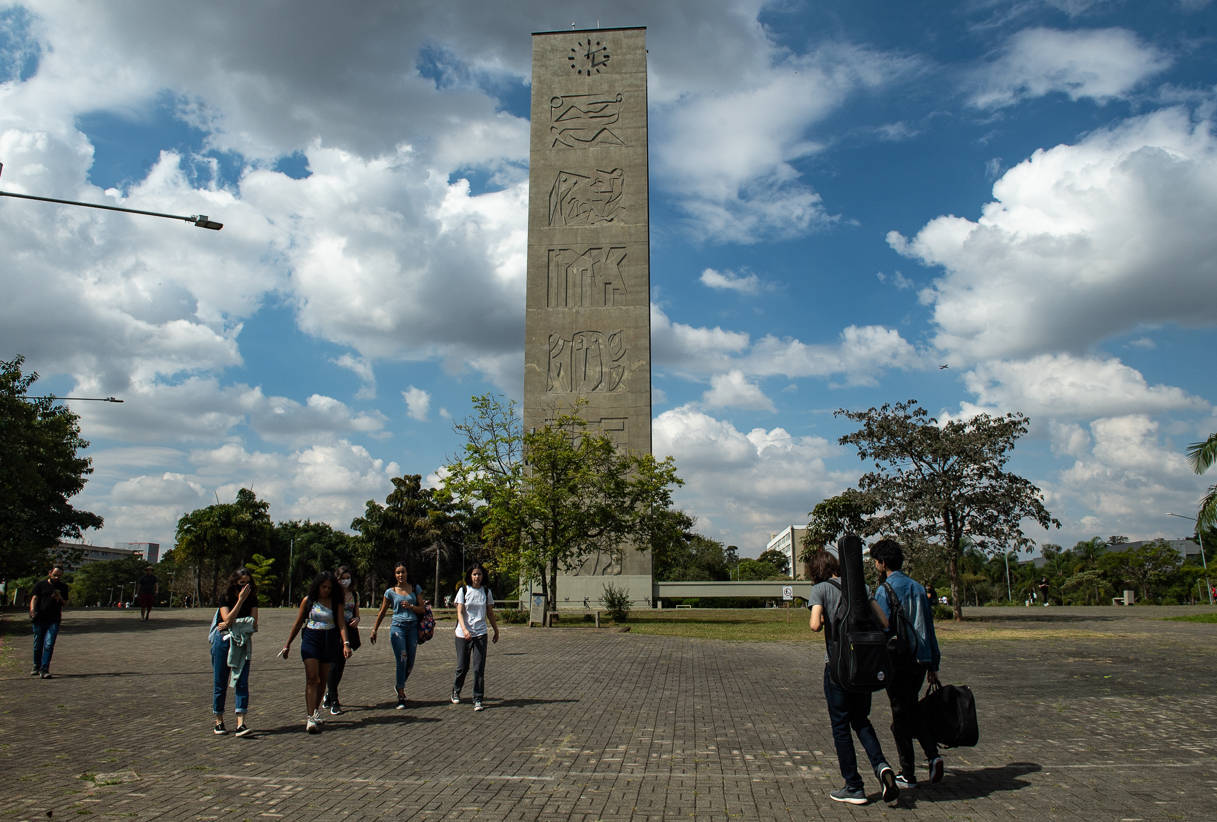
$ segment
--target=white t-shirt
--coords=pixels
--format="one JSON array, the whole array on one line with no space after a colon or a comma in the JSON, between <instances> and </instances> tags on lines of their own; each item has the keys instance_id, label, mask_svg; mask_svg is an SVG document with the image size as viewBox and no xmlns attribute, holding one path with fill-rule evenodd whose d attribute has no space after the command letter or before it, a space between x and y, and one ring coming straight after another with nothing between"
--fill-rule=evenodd
<instances>
[{"instance_id":1,"label":"white t-shirt","mask_svg":"<svg viewBox=\"0 0 1217 822\"><path fill-rule=\"evenodd\" d=\"M487 634L486 610L488 605L494 605L493 596L486 587L476 588L469 586L462 586L455 600L456 604L463 605L465 612L465 621L473 637L479 637ZM463 638L469 638L463 633L459 619L455 631L456 636Z\"/></svg>"}]
</instances>

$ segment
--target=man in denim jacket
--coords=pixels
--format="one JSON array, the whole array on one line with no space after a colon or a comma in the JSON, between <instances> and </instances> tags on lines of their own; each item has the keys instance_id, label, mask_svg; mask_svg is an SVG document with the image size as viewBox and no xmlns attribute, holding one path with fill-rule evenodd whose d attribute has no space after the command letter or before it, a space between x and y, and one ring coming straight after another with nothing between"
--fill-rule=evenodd
<instances>
[{"instance_id":1,"label":"man in denim jacket","mask_svg":"<svg viewBox=\"0 0 1217 822\"><path fill-rule=\"evenodd\" d=\"M913 739L917 739L928 761L929 781L933 783L942 780L944 764L932 732L921 713L918 706L920 690L927 677L931 684L937 684L940 652L934 629L932 611L923 586L902 572L903 550L895 540L883 539L871 546L870 555L879 573L881 582L874 598L890 623L893 611L884 582L891 588L911 629L911 636L896 639L907 642L912 653L904 656L904 663L894 661L893 674L887 688L893 718L891 729L896 745L901 771L897 778L899 788L916 788Z\"/></svg>"}]
</instances>

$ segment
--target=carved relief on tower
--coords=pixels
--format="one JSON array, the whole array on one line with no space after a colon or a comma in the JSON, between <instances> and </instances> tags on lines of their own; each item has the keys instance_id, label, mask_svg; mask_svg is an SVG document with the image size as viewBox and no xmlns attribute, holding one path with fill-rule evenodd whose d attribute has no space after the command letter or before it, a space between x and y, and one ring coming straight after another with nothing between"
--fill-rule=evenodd
<instances>
[{"instance_id":1,"label":"carved relief on tower","mask_svg":"<svg viewBox=\"0 0 1217 822\"><path fill-rule=\"evenodd\" d=\"M546 391L553 392L588 394L616 392L624 389L626 354L624 331L604 332L587 330L574 332L569 338L553 332L549 337L549 346Z\"/></svg>"},{"instance_id":2,"label":"carved relief on tower","mask_svg":"<svg viewBox=\"0 0 1217 822\"><path fill-rule=\"evenodd\" d=\"M549 195L548 222L549 227L588 226L619 222L624 218L623 202L624 172L620 167L609 170L596 169L587 174L564 170L557 173Z\"/></svg>"},{"instance_id":3,"label":"carved relief on tower","mask_svg":"<svg viewBox=\"0 0 1217 822\"><path fill-rule=\"evenodd\" d=\"M568 248L553 248L548 250L547 280L547 308L559 308L610 307L624 305L628 290L621 267L626 257L626 247L612 246L608 247Z\"/></svg>"},{"instance_id":4,"label":"carved relief on tower","mask_svg":"<svg viewBox=\"0 0 1217 822\"><path fill-rule=\"evenodd\" d=\"M614 128L620 119L623 100L623 93L612 94L576 94L555 96L550 99L550 118L551 148L559 146L578 148L596 145L626 146Z\"/></svg>"}]
</instances>

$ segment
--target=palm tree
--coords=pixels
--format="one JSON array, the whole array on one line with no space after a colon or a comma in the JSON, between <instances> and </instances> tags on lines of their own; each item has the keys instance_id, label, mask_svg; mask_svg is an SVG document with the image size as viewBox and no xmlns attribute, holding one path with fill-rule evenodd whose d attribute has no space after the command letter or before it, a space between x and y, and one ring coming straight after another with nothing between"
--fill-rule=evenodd
<instances>
[{"instance_id":1,"label":"palm tree","mask_svg":"<svg viewBox=\"0 0 1217 822\"><path fill-rule=\"evenodd\" d=\"M1203 473L1217 461L1217 432L1209 435L1207 440L1189 445L1186 453L1197 475ZM1197 517L1197 527L1217 527L1217 484L1210 486L1206 495L1202 498Z\"/></svg>"}]
</instances>

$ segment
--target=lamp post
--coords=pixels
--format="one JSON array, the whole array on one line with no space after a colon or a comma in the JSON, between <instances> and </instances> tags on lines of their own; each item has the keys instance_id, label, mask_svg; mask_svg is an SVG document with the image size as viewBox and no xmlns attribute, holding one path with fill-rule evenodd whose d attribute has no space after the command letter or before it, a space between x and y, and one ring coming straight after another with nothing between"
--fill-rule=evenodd
<instances>
[{"instance_id":1,"label":"lamp post","mask_svg":"<svg viewBox=\"0 0 1217 822\"><path fill-rule=\"evenodd\" d=\"M16 198L106 210L179 220L190 223L198 227L217 231L223 228L223 223L210 220L207 215L198 214L189 216L177 215L101 204L89 203L64 199L22 194L0 190L0 196ZM4 164L0 163L0 174Z\"/></svg>"},{"instance_id":2,"label":"lamp post","mask_svg":"<svg viewBox=\"0 0 1217 822\"><path fill-rule=\"evenodd\" d=\"M1210 605L1214 604L1213 592L1207 571L1207 562L1204 549L1200 525L1197 518L1170 512L1165 512L1167 516L1186 519L1196 523L1195 533L1201 550L1202 565L1204 569L1205 581L1205 587L1208 594Z\"/></svg>"}]
</instances>

